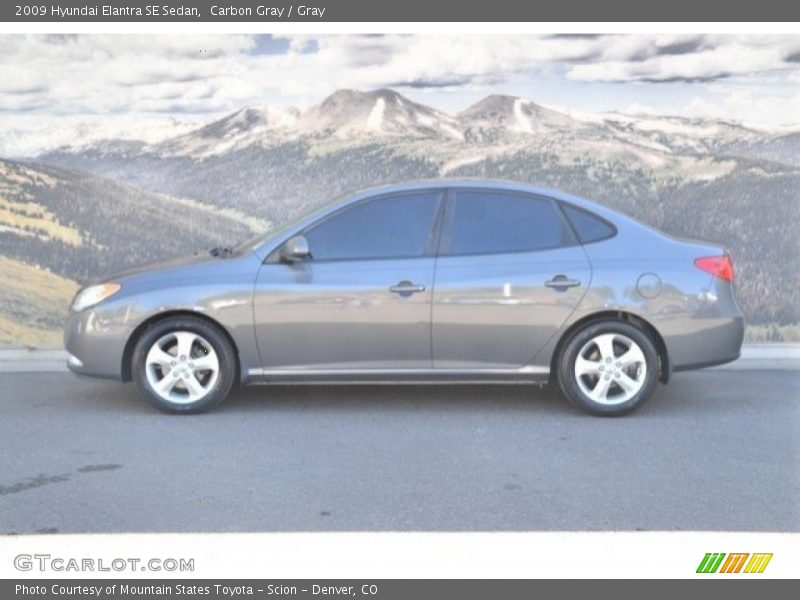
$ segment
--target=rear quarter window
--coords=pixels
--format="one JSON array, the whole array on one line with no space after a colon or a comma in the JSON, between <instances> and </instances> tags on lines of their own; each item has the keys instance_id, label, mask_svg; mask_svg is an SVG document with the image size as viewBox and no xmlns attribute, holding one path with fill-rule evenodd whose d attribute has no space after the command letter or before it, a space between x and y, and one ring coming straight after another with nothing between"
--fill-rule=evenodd
<instances>
[{"instance_id":1,"label":"rear quarter window","mask_svg":"<svg viewBox=\"0 0 800 600\"><path fill-rule=\"evenodd\" d=\"M616 235L617 231L613 225L604 219L588 211L569 204L562 204L563 209L581 243L585 244L608 239Z\"/></svg>"}]
</instances>

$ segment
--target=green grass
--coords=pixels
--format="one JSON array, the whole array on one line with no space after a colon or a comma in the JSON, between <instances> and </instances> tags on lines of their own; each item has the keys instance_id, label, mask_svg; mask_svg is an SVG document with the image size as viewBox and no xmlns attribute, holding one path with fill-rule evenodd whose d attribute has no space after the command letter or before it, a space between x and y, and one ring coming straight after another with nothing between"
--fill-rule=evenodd
<instances>
[{"instance_id":1,"label":"green grass","mask_svg":"<svg viewBox=\"0 0 800 600\"><path fill-rule=\"evenodd\" d=\"M48 209L31 201L15 202L10 201L0 195L0 224L12 228L35 234L44 235L50 238L59 240L74 246L79 246L83 243L80 233L73 228L62 225Z\"/></svg>"},{"instance_id":2,"label":"green grass","mask_svg":"<svg viewBox=\"0 0 800 600\"><path fill-rule=\"evenodd\" d=\"M54 274L50 271L2 256L0 256L0 345L10 346L60 347L62 343L62 328L69 304L78 287L77 283Z\"/></svg>"}]
</instances>

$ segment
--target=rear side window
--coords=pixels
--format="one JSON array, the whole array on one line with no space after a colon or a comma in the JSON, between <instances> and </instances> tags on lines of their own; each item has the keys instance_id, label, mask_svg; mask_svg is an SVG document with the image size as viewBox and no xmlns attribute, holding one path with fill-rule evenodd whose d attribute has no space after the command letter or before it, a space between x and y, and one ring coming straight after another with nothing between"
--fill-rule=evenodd
<instances>
[{"instance_id":1,"label":"rear side window","mask_svg":"<svg viewBox=\"0 0 800 600\"><path fill-rule=\"evenodd\" d=\"M483 191L464 191L456 193L451 220L449 254L456 255L514 253L543 250L575 244L574 236L552 200L519 194L487 190Z\"/></svg>"},{"instance_id":2,"label":"rear side window","mask_svg":"<svg viewBox=\"0 0 800 600\"><path fill-rule=\"evenodd\" d=\"M314 260L347 260L420 257L426 254L438 206L439 192L419 192L399 195L381 197L356 204L334 215L304 232Z\"/></svg>"},{"instance_id":3,"label":"rear side window","mask_svg":"<svg viewBox=\"0 0 800 600\"><path fill-rule=\"evenodd\" d=\"M616 229L609 223L603 219L587 211L568 204L562 204L562 208L570 221L580 241L584 244L599 241L613 237L616 233Z\"/></svg>"}]
</instances>

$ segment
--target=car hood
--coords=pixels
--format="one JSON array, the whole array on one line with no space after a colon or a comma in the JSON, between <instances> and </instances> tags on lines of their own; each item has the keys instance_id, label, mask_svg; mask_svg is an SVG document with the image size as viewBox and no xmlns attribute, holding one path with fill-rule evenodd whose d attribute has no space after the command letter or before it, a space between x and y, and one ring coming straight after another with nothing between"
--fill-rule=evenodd
<instances>
[{"instance_id":1,"label":"car hood","mask_svg":"<svg viewBox=\"0 0 800 600\"><path fill-rule=\"evenodd\" d=\"M197 266L206 263L215 263L225 259L212 256L206 252L197 252L191 255L182 256L159 262L147 264L115 272L107 276L103 277L101 281L119 281L134 278L139 275L145 274L150 275L155 275L161 272L173 271L185 267Z\"/></svg>"}]
</instances>

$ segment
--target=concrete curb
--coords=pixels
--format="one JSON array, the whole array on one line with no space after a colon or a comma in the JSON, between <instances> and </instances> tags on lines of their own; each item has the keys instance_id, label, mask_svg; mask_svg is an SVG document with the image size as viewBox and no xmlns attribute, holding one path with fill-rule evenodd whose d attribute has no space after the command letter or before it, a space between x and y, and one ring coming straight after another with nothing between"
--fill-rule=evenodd
<instances>
[{"instance_id":1,"label":"concrete curb","mask_svg":"<svg viewBox=\"0 0 800 600\"><path fill-rule=\"evenodd\" d=\"M66 365L66 351L58 349L5 348L0 350L0 372L68 372Z\"/></svg>"},{"instance_id":2,"label":"concrete curb","mask_svg":"<svg viewBox=\"0 0 800 600\"><path fill-rule=\"evenodd\" d=\"M779 343L771 344L766 343L762 344L745 344L742 348L742 354L739 360L714 368L721 370L796 370L800 369L800 344Z\"/></svg>"},{"instance_id":3,"label":"concrete curb","mask_svg":"<svg viewBox=\"0 0 800 600\"><path fill-rule=\"evenodd\" d=\"M743 346L741 358L735 362L713 368L719 370L800 370L800 344L750 344ZM7 373L42 372L67 372L66 364L66 351L59 349L4 348L0 350L0 372Z\"/></svg>"}]
</instances>

